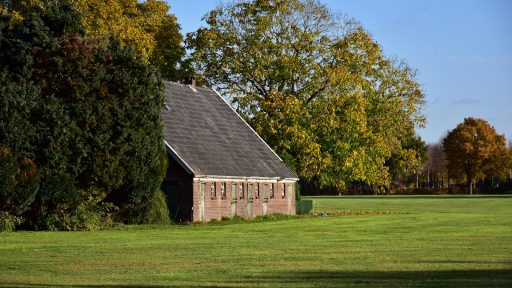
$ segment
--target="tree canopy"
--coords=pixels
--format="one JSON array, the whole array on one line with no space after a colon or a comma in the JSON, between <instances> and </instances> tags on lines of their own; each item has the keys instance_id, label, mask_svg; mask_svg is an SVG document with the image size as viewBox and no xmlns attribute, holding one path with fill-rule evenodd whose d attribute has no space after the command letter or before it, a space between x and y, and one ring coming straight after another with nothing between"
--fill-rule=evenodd
<instances>
[{"instance_id":1,"label":"tree canopy","mask_svg":"<svg viewBox=\"0 0 512 288\"><path fill-rule=\"evenodd\" d=\"M111 34L115 35L122 43L133 46L139 54L143 55L143 58L158 67L164 78L168 80L181 80L183 73L187 73L187 63L182 61L185 55L185 50L182 46L183 38L180 32L180 28L174 15L168 13L170 8L164 1L156 0L139 1L135 0L68 0L77 6L77 10L83 14L83 23L88 36L96 39L100 39Z\"/></svg>"},{"instance_id":2,"label":"tree canopy","mask_svg":"<svg viewBox=\"0 0 512 288\"><path fill-rule=\"evenodd\" d=\"M196 70L204 81L217 88L222 95L231 99L236 108L259 134L283 157L290 155L295 159L297 173L304 179L323 185L332 185L342 188L353 181L362 181L372 185L388 185L390 181L389 169L384 163L394 154L400 154L412 161L417 158L414 152L404 147L404 143L414 137L414 125L422 125L423 119L420 110L424 96L420 86L415 80L415 72L405 62L385 57L381 48L356 21L338 16L317 1L309 0L259 0L255 1L243 1L219 6L205 16L207 26L189 35L186 41L196 65Z\"/></svg>"},{"instance_id":3,"label":"tree canopy","mask_svg":"<svg viewBox=\"0 0 512 288\"><path fill-rule=\"evenodd\" d=\"M104 211L113 204L119 208L117 216L120 221L141 222L154 194L158 191L165 167L165 154L161 139L162 129L160 110L163 100L163 86L157 72L150 66L130 47L121 45L114 37L100 41L84 37L84 30L80 21L80 14L69 4L57 2L21 11L21 22L12 21L14 13L4 14L0 21L0 184L0 210L26 218L26 224L37 228L66 229L81 229L84 221L96 211Z\"/></svg>"},{"instance_id":4,"label":"tree canopy","mask_svg":"<svg viewBox=\"0 0 512 288\"><path fill-rule=\"evenodd\" d=\"M463 180L467 182L470 194L472 194L473 185L474 181L481 179L487 176L497 176L507 172L510 167L510 155L507 150L506 145L506 140L504 135L497 134L496 129L483 119L475 118L465 118L463 123L458 124L457 127L450 131L443 140L443 148L446 154L447 165L449 177L456 179Z\"/></svg>"},{"instance_id":5,"label":"tree canopy","mask_svg":"<svg viewBox=\"0 0 512 288\"><path fill-rule=\"evenodd\" d=\"M124 45L133 47L136 51L145 61L155 65L166 80L178 81L192 73L189 62L185 58L185 50L182 45L183 39L175 15L168 13L170 8L163 0L149 0L145 1L129 0L55 0L51 1L33 0L4 0L3 7L8 7L16 13L23 13L44 6L46 2L61 3L72 3L81 15L81 23L89 39L104 40L113 35Z\"/></svg>"}]
</instances>

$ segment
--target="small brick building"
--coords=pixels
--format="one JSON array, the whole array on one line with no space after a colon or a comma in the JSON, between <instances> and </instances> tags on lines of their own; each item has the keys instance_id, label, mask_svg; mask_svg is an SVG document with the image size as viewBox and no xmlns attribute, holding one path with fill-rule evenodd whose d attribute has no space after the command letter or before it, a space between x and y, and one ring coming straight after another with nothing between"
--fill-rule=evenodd
<instances>
[{"instance_id":1,"label":"small brick building","mask_svg":"<svg viewBox=\"0 0 512 288\"><path fill-rule=\"evenodd\" d=\"M193 84L182 84L165 82L165 105L161 113L164 124L164 139L168 153L169 165L162 187L168 199L171 218L177 221L191 221L195 222L237 216L248 218L271 213L295 214L295 184L299 179L283 162L280 158L216 91L197 87Z\"/></svg>"}]
</instances>

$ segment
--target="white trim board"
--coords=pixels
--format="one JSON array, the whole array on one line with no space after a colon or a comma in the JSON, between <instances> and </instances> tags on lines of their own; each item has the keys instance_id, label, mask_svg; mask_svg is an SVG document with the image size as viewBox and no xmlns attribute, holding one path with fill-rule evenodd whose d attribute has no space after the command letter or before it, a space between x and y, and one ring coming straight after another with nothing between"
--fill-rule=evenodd
<instances>
[{"instance_id":1,"label":"white trim board","mask_svg":"<svg viewBox=\"0 0 512 288\"><path fill-rule=\"evenodd\" d=\"M193 181L198 182L244 182L277 183L294 183L298 180L290 179L289 178L280 180L280 179L265 178L257 177L214 177L208 176L206 177L195 177L194 176Z\"/></svg>"},{"instance_id":2,"label":"white trim board","mask_svg":"<svg viewBox=\"0 0 512 288\"><path fill-rule=\"evenodd\" d=\"M195 174L193 169L187 164L165 140L163 140L166 145L166 148L172 153L169 153L187 172L189 174L195 175L193 174Z\"/></svg>"}]
</instances>

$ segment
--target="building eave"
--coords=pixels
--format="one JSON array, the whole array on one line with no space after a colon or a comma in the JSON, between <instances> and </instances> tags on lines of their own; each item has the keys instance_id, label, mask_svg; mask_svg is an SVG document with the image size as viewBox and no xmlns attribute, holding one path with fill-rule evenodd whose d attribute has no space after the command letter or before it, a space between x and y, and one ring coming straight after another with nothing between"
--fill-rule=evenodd
<instances>
[{"instance_id":1,"label":"building eave","mask_svg":"<svg viewBox=\"0 0 512 288\"><path fill-rule=\"evenodd\" d=\"M166 149L169 155L171 155L175 161L177 161L184 170L189 174L194 175L194 172L190 165L187 164L172 147L164 140L165 146L166 144Z\"/></svg>"},{"instance_id":2,"label":"building eave","mask_svg":"<svg viewBox=\"0 0 512 288\"><path fill-rule=\"evenodd\" d=\"M249 181L272 182L295 182L300 180L297 178L290 178L272 177L250 176L231 176L209 175L195 175L194 180L201 181Z\"/></svg>"}]
</instances>

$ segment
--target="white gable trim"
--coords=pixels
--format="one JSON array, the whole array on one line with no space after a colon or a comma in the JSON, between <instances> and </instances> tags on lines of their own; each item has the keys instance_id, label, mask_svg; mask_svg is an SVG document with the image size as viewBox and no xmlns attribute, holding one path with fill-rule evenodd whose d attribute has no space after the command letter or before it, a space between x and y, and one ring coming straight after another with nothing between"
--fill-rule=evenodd
<instances>
[{"instance_id":1,"label":"white gable trim","mask_svg":"<svg viewBox=\"0 0 512 288\"><path fill-rule=\"evenodd\" d=\"M164 139L164 143L165 143L169 153L180 165L181 166L185 169L188 174L195 174L193 170L176 152Z\"/></svg>"}]
</instances>

